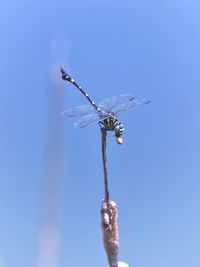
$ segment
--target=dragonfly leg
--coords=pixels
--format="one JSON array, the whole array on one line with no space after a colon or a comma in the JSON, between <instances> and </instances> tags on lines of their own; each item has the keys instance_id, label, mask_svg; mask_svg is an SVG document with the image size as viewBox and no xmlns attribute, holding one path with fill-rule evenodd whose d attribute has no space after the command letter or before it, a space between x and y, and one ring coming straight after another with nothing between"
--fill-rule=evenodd
<instances>
[{"instance_id":1,"label":"dragonfly leg","mask_svg":"<svg viewBox=\"0 0 200 267\"><path fill-rule=\"evenodd\" d=\"M101 129L105 128L105 126L103 122L101 121L98 122L98 123Z\"/></svg>"}]
</instances>

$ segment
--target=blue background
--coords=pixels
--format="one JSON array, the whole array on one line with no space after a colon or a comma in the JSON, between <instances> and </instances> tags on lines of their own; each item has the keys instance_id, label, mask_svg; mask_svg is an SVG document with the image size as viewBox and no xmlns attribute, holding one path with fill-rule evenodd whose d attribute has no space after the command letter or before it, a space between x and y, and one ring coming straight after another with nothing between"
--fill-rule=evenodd
<instances>
[{"instance_id":1,"label":"blue background","mask_svg":"<svg viewBox=\"0 0 200 267\"><path fill-rule=\"evenodd\" d=\"M123 114L120 117L125 127L123 146L117 145L114 138L108 138L108 167L111 198L117 202L119 209L120 259L127 262L131 267L200 267L200 261L200 163L199 89L200 79L199 71L200 67L200 2L192 0L134 1L91 0L79 1L34 1L22 0L18 1L0 1L0 31L1 35L0 48L0 112L1 116L0 133L0 263L0 267L99 267L108 266L103 248L100 224L100 206L103 195L103 177L101 157L100 132L97 123L84 129L73 128L73 120L60 116L62 109L86 103L81 94L71 85L63 82L60 78L59 65L63 66L97 102L105 97L126 92L132 93L138 98L148 98L152 100L150 104Z\"/></svg>"}]
</instances>

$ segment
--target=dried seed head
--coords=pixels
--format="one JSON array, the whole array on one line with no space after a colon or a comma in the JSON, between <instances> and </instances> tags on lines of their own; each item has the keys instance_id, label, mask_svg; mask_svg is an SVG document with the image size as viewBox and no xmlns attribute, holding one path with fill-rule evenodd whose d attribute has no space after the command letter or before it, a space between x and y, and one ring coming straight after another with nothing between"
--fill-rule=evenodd
<instances>
[{"instance_id":1,"label":"dried seed head","mask_svg":"<svg viewBox=\"0 0 200 267\"><path fill-rule=\"evenodd\" d=\"M118 266L117 264L118 260L119 242L118 230L117 217L117 205L114 201L110 200L107 202L103 200L102 203L101 210L102 220L102 224L103 238L104 246L108 259L108 261L110 265L110 267Z\"/></svg>"},{"instance_id":2,"label":"dried seed head","mask_svg":"<svg viewBox=\"0 0 200 267\"><path fill-rule=\"evenodd\" d=\"M124 262L118 261L118 267L129 267L129 265Z\"/></svg>"}]
</instances>

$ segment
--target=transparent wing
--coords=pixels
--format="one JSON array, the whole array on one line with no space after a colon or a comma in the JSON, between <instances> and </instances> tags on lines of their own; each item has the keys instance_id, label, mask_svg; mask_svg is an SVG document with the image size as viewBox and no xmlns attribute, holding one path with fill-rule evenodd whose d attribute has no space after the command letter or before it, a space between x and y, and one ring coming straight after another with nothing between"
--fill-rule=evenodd
<instances>
[{"instance_id":1,"label":"transparent wing","mask_svg":"<svg viewBox=\"0 0 200 267\"><path fill-rule=\"evenodd\" d=\"M125 102L118 105L114 107L111 111L112 113L116 114L120 112L126 111L130 109L138 107L142 105L147 104L151 101L147 99L142 99L140 100L130 100L129 102Z\"/></svg>"},{"instance_id":2,"label":"transparent wing","mask_svg":"<svg viewBox=\"0 0 200 267\"><path fill-rule=\"evenodd\" d=\"M96 122L100 120L101 120L100 115L101 114L97 113L95 114L89 114L85 116L84 116L77 121L74 125L76 127L82 128L85 127L91 123Z\"/></svg>"},{"instance_id":3,"label":"transparent wing","mask_svg":"<svg viewBox=\"0 0 200 267\"><path fill-rule=\"evenodd\" d=\"M62 111L62 115L65 115L69 117L80 116L91 114L98 114L98 113L95 108L91 105L81 105L83 106L79 106L72 109L69 109Z\"/></svg>"},{"instance_id":4,"label":"transparent wing","mask_svg":"<svg viewBox=\"0 0 200 267\"><path fill-rule=\"evenodd\" d=\"M120 94L122 95L112 96L107 98L100 102L99 107L103 110L109 113L113 111L112 110L118 106L123 104L125 105L127 104L134 99L134 96L130 94Z\"/></svg>"},{"instance_id":5,"label":"transparent wing","mask_svg":"<svg viewBox=\"0 0 200 267\"><path fill-rule=\"evenodd\" d=\"M99 112L95 114L89 114L82 117L73 125L76 127L82 128L85 127L91 123L103 120L104 119L106 119L112 116L113 115L108 115L107 113L103 112Z\"/></svg>"}]
</instances>

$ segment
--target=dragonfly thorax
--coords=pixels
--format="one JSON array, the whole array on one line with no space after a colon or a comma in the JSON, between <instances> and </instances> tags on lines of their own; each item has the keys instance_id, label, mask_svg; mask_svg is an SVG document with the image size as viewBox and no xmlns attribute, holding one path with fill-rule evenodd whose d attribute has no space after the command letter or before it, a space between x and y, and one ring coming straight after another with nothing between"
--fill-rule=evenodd
<instances>
[{"instance_id":1,"label":"dragonfly thorax","mask_svg":"<svg viewBox=\"0 0 200 267\"><path fill-rule=\"evenodd\" d=\"M101 124L103 124L103 125L107 131L114 131L115 135L116 138L118 143L120 144L122 143L122 139L121 137L124 130L124 128L122 124L115 116L111 116L111 117L101 120Z\"/></svg>"},{"instance_id":2,"label":"dragonfly thorax","mask_svg":"<svg viewBox=\"0 0 200 267\"><path fill-rule=\"evenodd\" d=\"M102 123L107 131L114 131L116 122L118 121L114 116L110 116L112 117L109 117L105 119L101 120Z\"/></svg>"}]
</instances>

